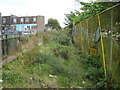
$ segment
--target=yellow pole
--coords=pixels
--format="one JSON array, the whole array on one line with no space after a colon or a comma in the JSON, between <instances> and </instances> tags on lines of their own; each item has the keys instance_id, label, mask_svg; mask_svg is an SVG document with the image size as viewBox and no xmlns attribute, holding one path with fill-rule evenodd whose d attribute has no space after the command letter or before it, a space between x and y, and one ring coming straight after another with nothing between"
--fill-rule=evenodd
<instances>
[{"instance_id":1,"label":"yellow pole","mask_svg":"<svg viewBox=\"0 0 120 90\"><path fill-rule=\"evenodd\" d=\"M81 25L81 21L80 24L80 28L81 40L81 47L83 51L83 44L82 39L83 41L82 34Z\"/></svg>"},{"instance_id":2,"label":"yellow pole","mask_svg":"<svg viewBox=\"0 0 120 90\"><path fill-rule=\"evenodd\" d=\"M78 24L78 42L79 40L78 45L80 49L80 24Z\"/></svg>"},{"instance_id":3,"label":"yellow pole","mask_svg":"<svg viewBox=\"0 0 120 90\"><path fill-rule=\"evenodd\" d=\"M89 43L89 32L88 32L88 48L90 48ZM86 20L87 22L87 31L90 31L89 30L88 27L88 20Z\"/></svg>"},{"instance_id":4,"label":"yellow pole","mask_svg":"<svg viewBox=\"0 0 120 90\"><path fill-rule=\"evenodd\" d=\"M72 34L75 29L75 23L73 21L73 29ZM73 37L74 42L76 43L76 39L77 38Z\"/></svg>"},{"instance_id":5,"label":"yellow pole","mask_svg":"<svg viewBox=\"0 0 120 90\"><path fill-rule=\"evenodd\" d=\"M104 47L102 34L101 27L100 16L98 14L98 18L100 30L101 41L102 51L102 56L103 62L104 70L105 78L107 76L106 71L106 67L105 58Z\"/></svg>"}]
</instances>

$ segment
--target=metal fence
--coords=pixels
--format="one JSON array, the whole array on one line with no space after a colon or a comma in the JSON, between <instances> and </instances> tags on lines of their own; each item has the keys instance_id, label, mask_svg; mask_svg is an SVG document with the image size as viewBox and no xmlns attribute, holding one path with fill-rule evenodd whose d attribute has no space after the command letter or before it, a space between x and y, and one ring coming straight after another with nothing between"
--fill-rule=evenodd
<instances>
[{"instance_id":1,"label":"metal fence","mask_svg":"<svg viewBox=\"0 0 120 90\"><path fill-rule=\"evenodd\" d=\"M82 51L86 51L91 54L93 55L97 55L96 54L101 56L101 60L103 63L104 71L106 78L108 74L111 73L113 82L119 87L120 87L120 53L120 11L120 4L118 4L114 6L92 17L88 19L83 21L76 25L74 25L73 33L74 37L74 40L76 44Z\"/></svg>"},{"instance_id":2,"label":"metal fence","mask_svg":"<svg viewBox=\"0 0 120 90\"><path fill-rule=\"evenodd\" d=\"M1 43L0 42L1 46L0 44L1 48L1 52L0 59L6 58L6 57L11 55L15 53L17 51L17 47L19 42L19 36L20 38L19 34L2 34L4 35L0 35L0 39L1 37L0 41Z\"/></svg>"}]
</instances>

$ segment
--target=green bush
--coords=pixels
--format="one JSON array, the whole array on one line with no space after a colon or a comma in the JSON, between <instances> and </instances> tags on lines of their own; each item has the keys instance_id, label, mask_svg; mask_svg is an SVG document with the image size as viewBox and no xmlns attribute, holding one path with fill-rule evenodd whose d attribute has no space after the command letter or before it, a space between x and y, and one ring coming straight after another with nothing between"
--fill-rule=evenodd
<instances>
[{"instance_id":1,"label":"green bush","mask_svg":"<svg viewBox=\"0 0 120 90\"><path fill-rule=\"evenodd\" d=\"M68 59L68 53L69 47L67 46L62 45L58 44L53 44L52 49L53 52L55 56L60 56L65 59Z\"/></svg>"},{"instance_id":2,"label":"green bush","mask_svg":"<svg viewBox=\"0 0 120 90\"><path fill-rule=\"evenodd\" d=\"M45 34L44 32L42 36L43 44L47 44L51 42L51 36L47 31Z\"/></svg>"},{"instance_id":3,"label":"green bush","mask_svg":"<svg viewBox=\"0 0 120 90\"><path fill-rule=\"evenodd\" d=\"M4 72L3 70L3 78L2 76L3 80L4 80L13 85L17 83L21 83L22 82L22 78L23 78L19 73L11 72Z\"/></svg>"},{"instance_id":4,"label":"green bush","mask_svg":"<svg viewBox=\"0 0 120 90\"><path fill-rule=\"evenodd\" d=\"M59 57L57 57L53 56L48 59L50 60L47 60L46 64L47 64L53 67L54 70L56 74L61 73L65 72L64 71L64 60Z\"/></svg>"},{"instance_id":5,"label":"green bush","mask_svg":"<svg viewBox=\"0 0 120 90\"><path fill-rule=\"evenodd\" d=\"M43 64L41 63L46 63L46 62L50 57L51 55L44 53L40 53L42 52L36 54L34 63L38 63Z\"/></svg>"},{"instance_id":6,"label":"green bush","mask_svg":"<svg viewBox=\"0 0 120 90\"><path fill-rule=\"evenodd\" d=\"M22 36L20 40L22 42L20 43L24 43L28 42L28 37L24 37Z\"/></svg>"},{"instance_id":7,"label":"green bush","mask_svg":"<svg viewBox=\"0 0 120 90\"><path fill-rule=\"evenodd\" d=\"M90 65L87 69L86 73L85 74L86 77L95 82L98 82L101 77L103 77L103 68L99 68L99 69L95 67L91 66Z\"/></svg>"},{"instance_id":8,"label":"green bush","mask_svg":"<svg viewBox=\"0 0 120 90\"><path fill-rule=\"evenodd\" d=\"M72 85L71 79L70 81L69 78L66 76L59 76L59 81L60 81L62 86L66 88L70 88Z\"/></svg>"},{"instance_id":9,"label":"green bush","mask_svg":"<svg viewBox=\"0 0 120 90\"><path fill-rule=\"evenodd\" d=\"M85 65L86 72L84 74L86 79L87 78L92 81L94 82L92 83L94 83L96 87L104 87L106 83L104 75L104 73L101 61L100 60L100 56L99 55L95 56L85 54L81 57L85 58L83 60L83 64L85 64Z\"/></svg>"},{"instance_id":10,"label":"green bush","mask_svg":"<svg viewBox=\"0 0 120 90\"><path fill-rule=\"evenodd\" d=\"M34 65L28 65L30 66L26 66L25 69L29 74L33 74L34 72Z\"/></svg>"},{"instance_id":11,"label":"green bush","mask_svg":"<svg viewBox=\"0 0 120 90\"><path fill-rule=\"evenodd\" d=\"M68 35L64 32L56 32L54 36L53 37L53 41L56 43L58 43L62 45L67 45L67 47L70 43L71 38L67 36Z\"/></svg>"},{"instance_id":12,"label":"green bush","mask_svg":"<svg viewBox=\"0 0 120 90\"><path fill-rule=\"evenodd\" d=\"M84 63L87 64L89 65L87 66L94 66L92 67L100 68L102 64L101 65L100 56L99 55L95 56L89 55L84 59Z\"/></svg>"}]
</instances>

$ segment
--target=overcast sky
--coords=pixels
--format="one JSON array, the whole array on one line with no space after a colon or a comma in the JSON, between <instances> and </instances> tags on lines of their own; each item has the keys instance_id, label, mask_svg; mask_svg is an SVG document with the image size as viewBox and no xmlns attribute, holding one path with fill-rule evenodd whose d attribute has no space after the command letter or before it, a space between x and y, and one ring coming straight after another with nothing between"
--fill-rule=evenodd
<instances>
[{"instance_id":1,"label":"overcast sky","mask_svg":"<svg viewBox=\"0 0 120 90\"><path fill-rule=\"evenodd\" d=\"M53 18L57 19L60 23L61 26L64 27L64 24L63 24L65 16L64 14L69 14L71 10L72 11L77 10L80 8L80 4L76 2L74 1L76 0L0 0L0 11L2 14L2 16L7 16L13 14L13 15L22 16L30 16L34 15L32 16L40 15L45 16L45 22L46 24L49 18ZM87 0L83 0L85 1Z\"/></svg>"}]
</instances>

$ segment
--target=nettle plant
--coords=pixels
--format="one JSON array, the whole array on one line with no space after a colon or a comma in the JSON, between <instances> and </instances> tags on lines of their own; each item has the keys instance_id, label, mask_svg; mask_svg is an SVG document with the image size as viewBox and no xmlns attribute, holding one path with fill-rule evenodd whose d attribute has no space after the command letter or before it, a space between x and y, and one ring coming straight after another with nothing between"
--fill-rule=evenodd
<instances>
[{"instance_id":1,"label":"nettle plant","mask_svg":"<svg viewBox=\"0 0 120 90\"><path fill-rule=\"evenodd\" d=\"M68 59L68 51L69 47L67 46L62 45L58 44L54 44L52 48L51 48L53 52L53 53L55 56L59 56L65 59Z\"/></svg>"},{"instance_id":2,"label":"nettle plant","mask_svg":"<svg viewBox=\"0 0 120 90\"><path fill-rule=\"evenodd\" d=\"M56 31L53 37L53 41L56 43L60 43L59 44L68 46L70 44L71 38L65 33L67 32L58 31L57 33Z\"/></svg>"},{"instance_id":3,"label":"nettle plant","mask_svg":"<svg viewBox=\"0 0 120 90\"><path fill-rule=\"evenodd\" d=\"M84 72L85 78L87 78L92 81L93 81L93 82L96 88L97 87L104 87L106 84L106 80L104 76L104 73L101 61L100 60L100 56L98 55L95 56L91 55L84 54L83 56L82 54L83 59L83 63L85 66L86 71L85 74ZM85 57L87 58L84 58Z\"/></svg>"}]
</instances>

